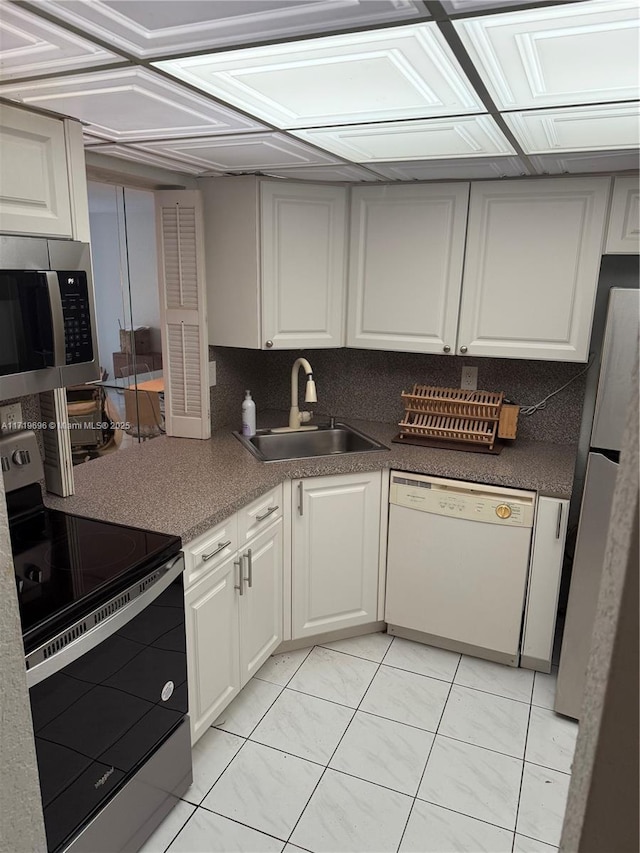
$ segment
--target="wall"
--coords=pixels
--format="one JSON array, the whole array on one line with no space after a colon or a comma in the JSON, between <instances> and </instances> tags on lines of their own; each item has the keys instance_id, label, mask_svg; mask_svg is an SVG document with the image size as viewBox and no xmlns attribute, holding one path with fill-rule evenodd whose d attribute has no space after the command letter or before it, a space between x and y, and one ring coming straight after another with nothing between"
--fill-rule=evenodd
<instances>
[{"instance_id":1,"label":"wall","mask_svg":"<svg viewBox=\"0 0 640 853\"><path fill-rule=\"evenodd\" d=\"M313 366L319 401L313 408L318 414L391 423L399 420L403 411L400 395L403 390L411 390L414 382L459 388L462 367L468 365L478 366L478 387L487 390L503 390L509 399L521 405L534 404L584 370L585 365L543 361L528 361L508 359L468 358L349 349L307 351L303 353ZM281 351L273 352L210 347L210 357L216 360L217 385L211 389L212 428L227 427L239 428L241 403L246 389L251 389L259 413L268 409L288 409L290 405L290 371L299 351ZM518 438L561 443L574 443L578 436L584 392L585 377L581 377L549 402L547 408L529 417L520 416Z\"/></svg>"},{"instance_id":2,"label":"wall","mask_svg":"<svg viewBox=\"0 0 640 853\"><path fill-rule=\"evenodd\" d=\"M0 850L15 853L39 853L46 849L43 820L32 727L25 675L24 650L22 646L19 615L9 537L3 481L0 476L0 672L2 676L2 688L0 694Z\"/></svg>"}]
</instances>

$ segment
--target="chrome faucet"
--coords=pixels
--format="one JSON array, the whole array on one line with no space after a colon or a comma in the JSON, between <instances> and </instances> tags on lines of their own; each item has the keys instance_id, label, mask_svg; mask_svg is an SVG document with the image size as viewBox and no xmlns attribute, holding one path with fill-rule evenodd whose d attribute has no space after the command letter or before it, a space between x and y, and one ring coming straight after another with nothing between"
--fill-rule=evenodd
<instances>
[{"instance_id":1,"label":"chrome faucet","mask_svg":"<svg viewBox=\"0 0 640 853\"><path fill-rule=\"evenodd\" d=\"M294 430L300 429L301 424L309 422L312 416L313 412L300 412L298 405L298 380L299 368L303 367L307 376L305 395L305 402L310 403L317 402L316 388L311 365L307 359L301 357L296 360L293 365L291 375L291 405L289 417L289 429Z\"/></svg>"}]
</instances>

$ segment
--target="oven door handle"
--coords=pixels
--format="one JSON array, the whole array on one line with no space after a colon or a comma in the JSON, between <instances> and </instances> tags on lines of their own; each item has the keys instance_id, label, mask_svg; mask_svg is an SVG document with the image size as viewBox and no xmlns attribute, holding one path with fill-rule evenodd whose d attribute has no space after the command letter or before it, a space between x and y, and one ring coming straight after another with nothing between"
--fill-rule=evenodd
<instances>
[{"instance_id":1,"label":"oven door handle","mask_svg":"<svg viewBox=\"0 0 640 853\"><path fill-rule=\"evenodd\" d=\"M47 284L51 312L54 358L54 366L59 367L64 367L66 363L65 325L59 278L57 272L53 271L43 271Z\"/></svg>"},{"instance_id":2,"label":"oven door handle","mask_svg":"<svg viewBox=\"0 0 640 853\"><path fill-rule=\"evenodd\" d=\"M44 644L26 656L27 670L26 674L27 686L31 688L76 660L119 630L140 613L174 582L184 570L184 558L182 553L112 598Z\"/></svg>"}]
</instances>

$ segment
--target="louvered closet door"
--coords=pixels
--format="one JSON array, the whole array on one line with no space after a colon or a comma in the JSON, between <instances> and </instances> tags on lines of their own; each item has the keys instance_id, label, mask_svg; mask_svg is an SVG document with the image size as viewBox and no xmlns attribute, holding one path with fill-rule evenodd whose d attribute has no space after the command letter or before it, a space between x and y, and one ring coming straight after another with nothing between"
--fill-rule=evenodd
<instances>
[{"instance_id":1,"label":"louvered closet door","mask_svg":"<svg viewBox=\"0 0 640 853\"><path fill-rule=\"evenodd\" d=\"M156 192L162 337L165 389L165 414L167 435L205 439L210 437L210 410L208 376L208 344L201 193L195 191Z\"/></svg>"}]
</instances>

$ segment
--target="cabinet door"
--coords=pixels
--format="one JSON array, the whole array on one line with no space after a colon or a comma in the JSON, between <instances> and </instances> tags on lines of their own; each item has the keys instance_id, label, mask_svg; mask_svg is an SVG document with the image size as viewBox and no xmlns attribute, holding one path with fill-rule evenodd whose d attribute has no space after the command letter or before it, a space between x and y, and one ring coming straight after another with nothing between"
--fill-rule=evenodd
<instances>
[{"instance_id":1,"label":"cabinet door","mask_svg":"<svg viewBox=\"0 0 640 853\"><path fill-rule=\"evenodd\" d=\"M377 613L381 472L312 478L294 482L292 496L292 639L299 638L375 621Z\"/></svg>"},{"instance_id":2,"label":"cabinet door","mask_svg":"<svg viewBox=\"0 0 640 853\"><path fill-rule=\"evenodd\" d=\"M235 557L231 557L187 591L185 597L189 699L192 739L193 744L215 720L240 689L239 654L239 630L238 593L235 587L238 582L239 570Z\"/></svg>"},{"instance_id":3,"label":"cabinet door","mask_svg":"<svg viewBox=\"0 0 640 853\"><path fill-rule=\"evenodd\" d=\"M3 105L0 117L0 145L2 152L0 165L0 231L27 234L72 237L72 224L64 125L63 121L9 106Z\"/></svg>"},{"instance_id":4,"label":"cabinet door","mask_svg":"<svg viewBox=\"0 0 640 853\"><path fill-rule=\"evenodd\" d=\"M640 191L638 175L634 176L615 178L605 252L615 254L640 254Z\"/></svg>"},{"instance_id":5,"label":"cabinet door","mask_svg":"<svg viewBox=\"0 0 640 853\"><path fill-rule=\"evenodd\" d=\"M525 613L521 655L521 666L549 673L551 669L559 590L562 572L569 507L569 501L543 497L538 500Z\"/></svg>"},{"instance_id":6,"label":"cabinet door","mask_svg":"<svg viewBox=\"0 0 640 853\"><path fill-rule=\"evenodd\" d=\"M262 284L262 347L286 349L302 347L323 348L344 346L346 187L263 182L261 186Z\"/></svg>"},{"instance_id":7,"label":"cabinet door","mask_svg":"<svg viewBox=\"0 0 640 853\"><path fill-rule=\"evenodd\" d=\"M272 527L255 538L240 552L243 572L243 593L240 606L240 641L241 683L243 687L282 641L283 625L283 526L281 518Z\"/></svg>"},{"instance_id":8,"label":"cabinet door","mask_svg":"<svg viewBox=\"0 0 640 853\"><path fill-rule=\"evenodd\" d=\"M469 190L469 183L447 183L427 185L354 188L352 195L347 346L360 348L433 353L454 352L461 284Z\"/></svg>"},{"instance_id":9,"label":"cabinet door","mask_svg":"<svg viewBox=\"0 0 640 853\"><path fill-rule=\"evenodd\" d=\"M458 337L458 352L479 356L578 361L587 361L596 289L602 252L604 227L610 180L606 178L580 179L563 178L502 182L485 182L472 185Z\"/></svg>"}]
</instances>

